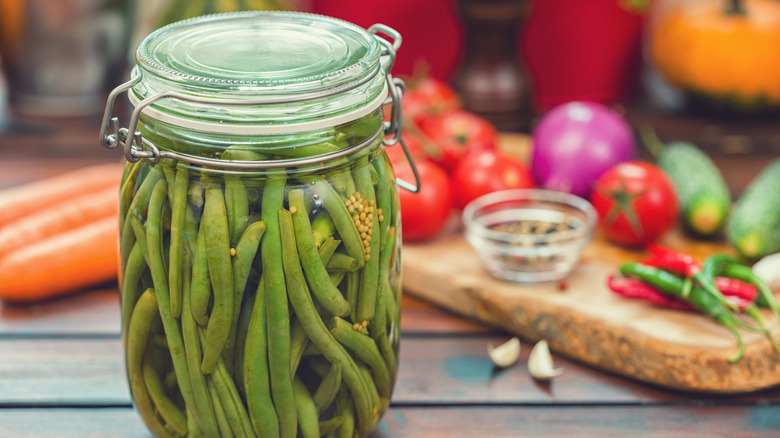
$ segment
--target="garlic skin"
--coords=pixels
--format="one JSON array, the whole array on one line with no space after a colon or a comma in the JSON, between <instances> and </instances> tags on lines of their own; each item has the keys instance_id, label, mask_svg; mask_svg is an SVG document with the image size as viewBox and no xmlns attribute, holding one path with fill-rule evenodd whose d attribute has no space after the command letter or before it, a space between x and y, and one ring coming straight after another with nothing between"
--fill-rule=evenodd
<instances>
[{"instance_id":1,"label":"garlic skin","mask_svg":"<svg viewBox=\"0 0 780 438\"><path fill-rule=\"evenodd\" d=\"M518 360L521 349L521 345L518 337L514 337L500 346L487 345L487 350L488 354L494 365L501 368L505 368L511 366Z\"/></svg>"},{"instance_id":2,"label":"garlic skin","mask_svg":"<svg viewBox=\"0 0 780 438\"><path fill-rule=\"evenodd\" d=\"M563 373L564 369L555 369L549 347L545 340L540 340L533 348L529 356L527 368L533 378L542 381L547 381Z\"/></svg>"}]
</instances>

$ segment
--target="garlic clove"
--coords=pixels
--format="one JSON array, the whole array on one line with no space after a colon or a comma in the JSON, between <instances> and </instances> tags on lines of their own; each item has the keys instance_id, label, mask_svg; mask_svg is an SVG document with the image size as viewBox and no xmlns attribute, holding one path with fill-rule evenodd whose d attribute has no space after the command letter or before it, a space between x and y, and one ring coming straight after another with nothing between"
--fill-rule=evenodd
<instances>
[{"instance_id":1,"label":"garlic clove","mask_svg":"<svg viewBox=\"0 0 780 438\"><path fill-rule=\"evenodd\" d=\"M780 253L776 253L764 257L753 265L752 269L754 273L766 283L770 285L780 279Z\"/></svg>"},{"instance_id":2,"label":"garlic clove","mask_svg":"<svg viewBox=\"0 0 780 438\"><path fill-rule=\"evenodd\" d=\"M521 345L519 339L514 337L500 346L494 346L491 344L487 346L488 354L495 366L503 368L508 367L514 364L518 360L521 349Z\"/></svg>"},{"instance_id":3,"label":"garlic clove","mask_svg":"<svg viewBox=\"0 0 780 438\"><path fill-rule=\"evenodd\" d=\"M540 340L533 348L529 356L528 363L528 370L532 377L538 380L546 381L563 373L563 369L555 369L549 347L545 340Z\"/></svg>"}]
</instances>

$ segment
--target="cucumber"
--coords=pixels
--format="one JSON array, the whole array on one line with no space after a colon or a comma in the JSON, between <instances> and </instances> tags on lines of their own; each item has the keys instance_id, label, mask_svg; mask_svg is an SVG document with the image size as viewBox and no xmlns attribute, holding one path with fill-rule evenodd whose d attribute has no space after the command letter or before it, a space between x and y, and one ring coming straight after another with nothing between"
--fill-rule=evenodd
<instances>
[{"instance_id":1,"label":"cucumber","mask_svg":"<svg viewBox=\"0 0 780 438\"><path fill-rule=\"evenodd\" d=\"M685 142L672 142L665 145L653 134L643 134L645 144L657 158L657 164L670 178L675 188L680 206L681 219L686 229L696 235L703 237L710 237L719 233L725 224L731 204L731 196L723 175L707 154L692 144Z\"/></svg>"},{"instance_id":2,"label":"cucumber","mask_svg":"<svg viewBox=\"0 0 780 438\"><path fill-rule=\"evenodd\" d=\"M780 250L780 159L776 159L765 168L758 175L748 186L736 203L727 227L727 236L729 241L741 255L748 259L755 259Z\"/></svg>"}]
</instances>

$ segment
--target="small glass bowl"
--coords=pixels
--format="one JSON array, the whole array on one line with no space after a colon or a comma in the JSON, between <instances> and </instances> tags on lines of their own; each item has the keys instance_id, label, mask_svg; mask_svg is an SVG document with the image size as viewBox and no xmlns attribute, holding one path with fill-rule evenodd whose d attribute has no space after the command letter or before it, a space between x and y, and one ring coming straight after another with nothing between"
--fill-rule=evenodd
<instances>
[{"instance_id":1,"label":"small glass bowl","mask_svg":"<svg viewBox=\"0 0 780 438\"><path fill-rule=\"evenodd\" d=\"M487 270L497 278L526 283L558 280L568 275L576 265L584 248L592 240L597 214L592 205L584 199L567 193L540 189L519 189L494 192L476 199L467 205L462 216L466 228L465 235L468 242L475 248Z\"/></svg>"}]
</instances>

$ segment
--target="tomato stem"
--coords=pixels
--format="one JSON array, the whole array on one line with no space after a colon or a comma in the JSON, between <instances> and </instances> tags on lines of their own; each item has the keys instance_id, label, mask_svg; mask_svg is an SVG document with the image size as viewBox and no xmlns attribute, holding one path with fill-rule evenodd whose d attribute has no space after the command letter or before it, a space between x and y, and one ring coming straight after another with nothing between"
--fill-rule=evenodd
<instances>
[{"instance_id":1,"label":"tomato stem","mask_svg":"<svg viewBox=\"0 0 780 438\"><path fill-rule=\"evenodd\" d=\"M742 4L742 0L729 0L729 5L725 12L728 15L746 15L746 12Z\"/></svg>"}]
</instances>

